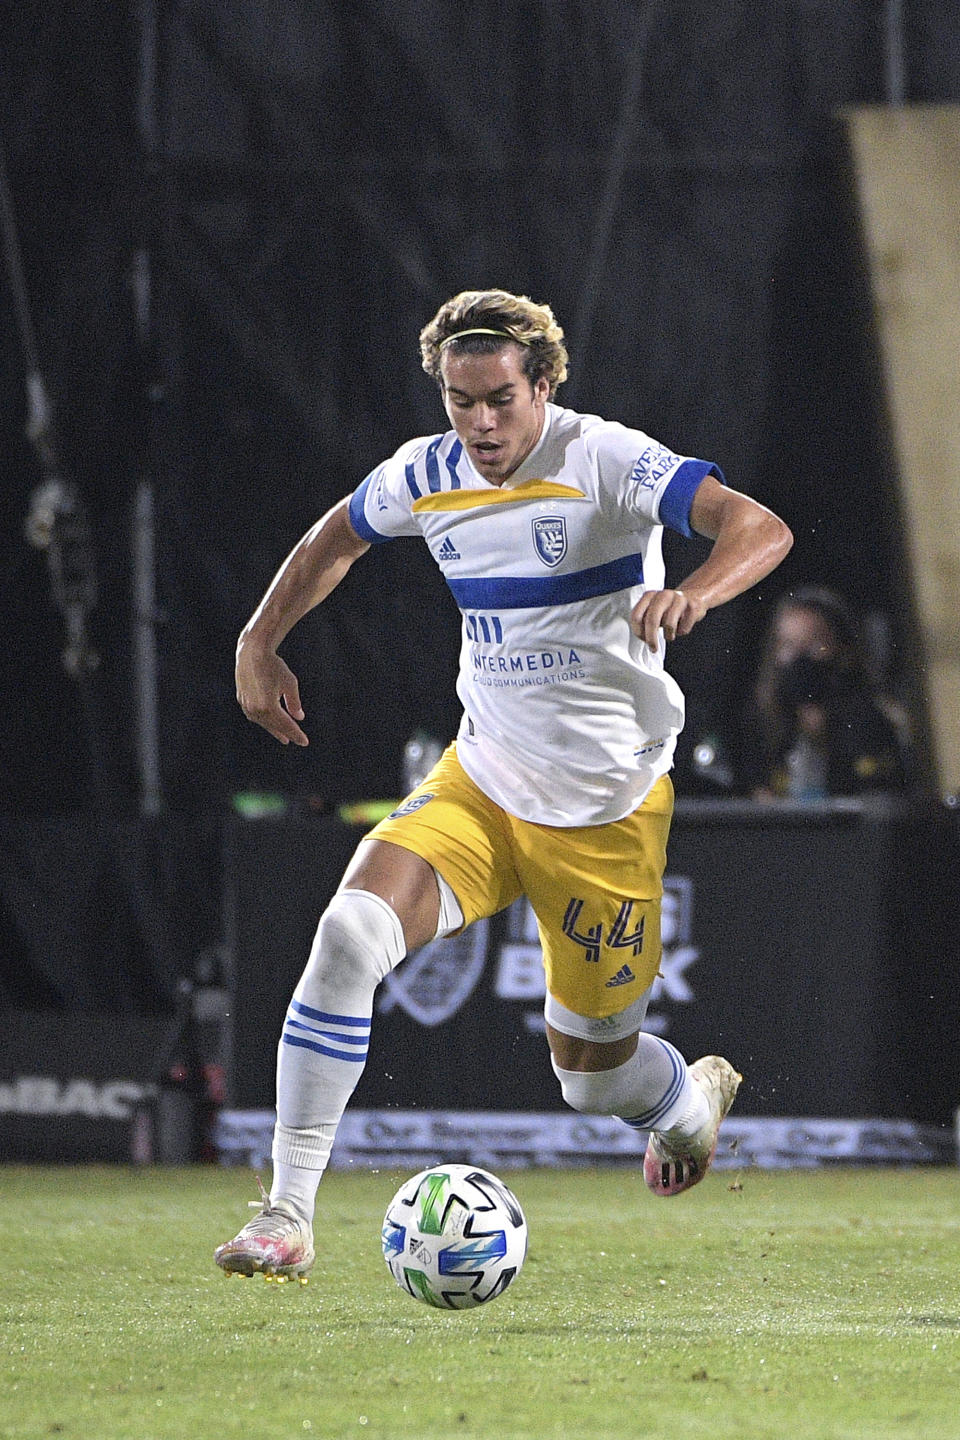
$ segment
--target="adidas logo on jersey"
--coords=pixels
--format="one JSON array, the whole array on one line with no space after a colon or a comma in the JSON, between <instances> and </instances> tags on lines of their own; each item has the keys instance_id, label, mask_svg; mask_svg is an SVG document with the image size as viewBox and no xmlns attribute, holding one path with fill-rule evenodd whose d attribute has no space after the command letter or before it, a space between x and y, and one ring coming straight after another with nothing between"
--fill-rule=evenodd
<instances>
[{"instance_id":1,"label":"adidas logo on jersey","mask_svg":"<svg viewBox=\"0 0 960 1440\"><path fill-rule=\"evenodd\" d=\"M440 547L437 556L438 561L461 559L460 553L456 548L449 536L447 536Z\"/></svg>"},{"instance_id":2,"label":"adidas logo on jersey","mask_svg":"<svg viewBox=\"0 0 960 1440\"><path fill-rule=\"evenodd\" d=\"M628 964L624 964L616 974L611 979L606 982L606 988L611 988L631 983L637 979Z\"/></svg>"}]
</instances>

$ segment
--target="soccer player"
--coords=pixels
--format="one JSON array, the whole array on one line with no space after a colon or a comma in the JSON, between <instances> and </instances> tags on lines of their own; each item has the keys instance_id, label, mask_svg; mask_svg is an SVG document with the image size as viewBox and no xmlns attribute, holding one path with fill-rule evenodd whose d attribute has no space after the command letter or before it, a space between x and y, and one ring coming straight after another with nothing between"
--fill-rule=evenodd
<instances>
[{"instance_id":1,"label":"soccer player","mask_svg":"<svg viewBox=\"0 0 960 1440\"><path fill-rule=\"evenodd\" d=\"M563 334L548 307L500 290L463 292L445 303L419 336L424 369L436 380L452 429L406 443L310 529L286 559L238 641L236 676L241 709L283 744L308 744L297 680L277 651L290 629L331 591L369 546L401 536L423 537L463 614L458 695L464 710L458 736L420 786L362 841L320 923L279 1039L273 1185L258 1214L214 1258L225 1271L304 1278L314 1259L312 1228L316 1191L340 1120L367 1056L375 987L410 951L527 896L538 920L546 975L546 1034L564 1101L583 1113L613 1115L649 1133L643 1178L657 1196L679 1195L704 1177L741 1077L724 1058L709 1055L690 1066L673 1046L641 1029L660 957L660 903L672 804L671 761L684 710L682 693L664 668L665 643L688 634L707 612L765 577L789 551L793 536L772 511L726 486L716 464L681 456L638 430L559 407L553 399L568 370ZM677 588L665 588L660 536L664 525L712 539L710 554Z\"/></svg>"}]
</instances>

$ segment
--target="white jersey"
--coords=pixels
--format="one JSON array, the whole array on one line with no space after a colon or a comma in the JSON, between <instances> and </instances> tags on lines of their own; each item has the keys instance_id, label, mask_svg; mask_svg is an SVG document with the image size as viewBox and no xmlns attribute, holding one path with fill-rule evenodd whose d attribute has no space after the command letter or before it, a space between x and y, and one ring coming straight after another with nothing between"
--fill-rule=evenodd
<instances>
[{"instance_id":1,"label":"white jersey","mask_svg":"<svg viewBox=\"0 0 960 1440\"><path fill-rule=\"evenodd\" d=\"M712 463L677 455L640 431L547 404L543 432L534 450L508 480L496 487L477 473L455 432L409 441L365 479L350 499L350 518L357 535L373 544L398 536L423 535L463 615L458 694L465 710L456 745L461 765L478 786L507 812L529 821L563 827L599 824L622 818L640 806L656 779L669 770L684 716L683 695L663 666L663 642L653 651L629 630L629 612L645 590L664 588L661 534L664 523L690 536L689 511L694 493L708 472L724 478Z\"/></svg>"}]
</instances>

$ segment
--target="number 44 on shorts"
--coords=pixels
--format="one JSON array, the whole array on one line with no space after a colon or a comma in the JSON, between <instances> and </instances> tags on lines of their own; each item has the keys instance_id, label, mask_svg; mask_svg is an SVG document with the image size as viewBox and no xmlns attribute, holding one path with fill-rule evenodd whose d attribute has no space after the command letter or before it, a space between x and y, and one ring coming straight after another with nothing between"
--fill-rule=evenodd
<instances>
[{"instance_id":1,"label":"number 44 on shorts","mask_svg":"<svg viewBox=\"0 0 960 1440\"><path fill-rule=\"evenodd\" d=\"M564 933L577 944L584 947L586 962L599 962L601 948L604 944L611 949L630 949L635 957L641 953L643 942L645 916L641 915L639 925L631 929L631 919L634 906L643 902L631 900L623 901L605 941L602 922L577 929L584 901L573 896L567 906L562 927Z\"/></svg>"}]
</instances>

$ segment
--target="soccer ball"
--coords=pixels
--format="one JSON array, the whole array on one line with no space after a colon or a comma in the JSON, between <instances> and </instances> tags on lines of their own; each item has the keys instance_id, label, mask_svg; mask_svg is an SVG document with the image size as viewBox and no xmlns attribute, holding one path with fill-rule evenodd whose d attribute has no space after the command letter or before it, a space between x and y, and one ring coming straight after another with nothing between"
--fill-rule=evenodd
<instances>
[{"instance_id":1,"label":"soccer ball","mask_svg":"<svg viewBox=\"0 0 960 1440\"><path fill-rule=\"evenodd\" d=\"M387 1209L382 1228L382 1247L385 1260L399 1287L418 1300L438 1308L456 1310L472 1309L501 1295L519 1273L526 1255L528 1230L524 1214L515 1196L495 1175L474 1166L453 1163L424 1170L401 1185Z\"/></svg>"}]
</instances>

